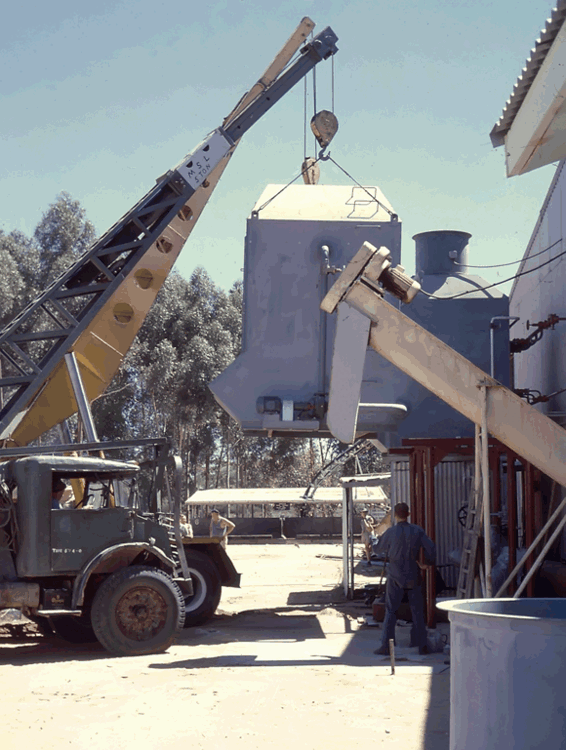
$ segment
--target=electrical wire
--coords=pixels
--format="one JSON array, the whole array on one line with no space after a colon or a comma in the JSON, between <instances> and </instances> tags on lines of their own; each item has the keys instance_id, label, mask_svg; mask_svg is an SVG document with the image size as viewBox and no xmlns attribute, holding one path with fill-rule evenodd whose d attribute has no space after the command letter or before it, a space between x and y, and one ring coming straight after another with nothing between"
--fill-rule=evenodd
<instances>
[{"instance_id":1,"label":"electrical wire","mask_svg":"<svg viewBox=\"0 0 566 750\"><path fill-rule=\"evenodd\" d=\"M509 266L517 264L523 262L524 258L519 260L506 263L491 265L474 265L466 263L464 264L453 261L454 265L468 268L487 269L497 268ZM528 259L532 259L538 257L562 242L562 237L559 240L546 248L542 250L537 253L528 256Z\"/></svg>"},{"instance_id":2,"label":"electrical wire","mask_svg":"<svg viewBox=\"0 0 566 750\"><path fill-rule=\"evenodd\" d=\"M503 284L529 274L542 268L548 265L566 254L565 250L551 259L531 269L518 273L511 277L484 287L480 287L462 292L458 294L448 297L438 297L425 291L423 289L419 290L427 297L441 301L447 300L451 300L480 291L484 291Z\"/></svg>"}]
</instances>

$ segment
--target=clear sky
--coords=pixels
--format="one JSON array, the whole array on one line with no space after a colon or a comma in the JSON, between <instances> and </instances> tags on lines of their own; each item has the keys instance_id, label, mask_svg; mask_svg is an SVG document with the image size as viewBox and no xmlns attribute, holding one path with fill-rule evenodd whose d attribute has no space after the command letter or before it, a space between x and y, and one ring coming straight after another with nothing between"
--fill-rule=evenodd
<instances>
[{"instance_id":1,"label":"clear sky","mask_svg":"<svg viewBox=\"0 0 566 750\"><path fill-rule=\"evenodd\" d=\"M414 233L437 229L456 229L471 232L470 263L508 262L522 257L555 168L554 164L523 176L506 179L503 148L493 149L489 135L553 6L546 0L453 1L408 0L386 3L373 0L325 0L269 2L262 0L211 0L207 2L144 0L100 0L95 4L66 0L39 3L22 1L3 8L3 48L0 52L1 139L0 144L0 228L31 233L43 213L63 189L79 200L100 234L113 224L154 185L155 178L176 164L215 127L263 72L305 14L316 22L315 34L329 24L339 38L335 67L335 111L341 127L330 149L333 157L360 183L380 186L403 221L403 263L413 271ZM246 134L176 265L184 276L201 264L225 290L241 275L246 218L267 183L288 183L299 171L303 156L303 87L300 83ZM317 66L317 108L331 109L331 66L329 61ZM346 177L329 163L323 165L321 183L349 184ZM510 276L513 268L477 272L491 282Z\"/></svg>"}]
</instances>

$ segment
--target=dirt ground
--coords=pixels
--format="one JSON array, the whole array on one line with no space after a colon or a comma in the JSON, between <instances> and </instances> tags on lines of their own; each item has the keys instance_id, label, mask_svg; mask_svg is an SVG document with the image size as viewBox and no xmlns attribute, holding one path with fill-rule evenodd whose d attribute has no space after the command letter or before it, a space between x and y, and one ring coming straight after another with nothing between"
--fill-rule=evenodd
<instances>
[{"instance_id":1,"label":"dirt ground","mask_svg":"<svg viewBox=\"0 0 566 750\"><path fill-rule=\"evenodd\" d=\"M29 632L26 637L0 633L0 675L3 688L1 750L31 747L35 750L111 748L115 750L174 750L184 748L307 750L380 747L408 750L446 750L448 746L449 706L449 668L442 653L420 656L408 646L409 626L398 625L395 675L387 658L374 655L382 630L364 623L371 610L361 600L345 603L341 588L341 544L296 544L288 541L284 544L230 546L230 554L242 577L242 589L225 589L217 616L205 626L185 630L176 644L163 654L129 658L110 657L101 647L70 645ZM373 581L378 573L359 562L356 567L356 588Z\"/></svg>"}]
</instances>

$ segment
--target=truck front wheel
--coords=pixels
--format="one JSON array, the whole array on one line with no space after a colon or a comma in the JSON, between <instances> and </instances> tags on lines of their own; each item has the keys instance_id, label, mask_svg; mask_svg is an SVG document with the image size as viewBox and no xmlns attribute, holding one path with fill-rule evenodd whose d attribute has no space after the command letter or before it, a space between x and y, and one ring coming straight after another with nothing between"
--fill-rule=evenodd
<instances>
[{"instance_id":1,"label":"truck front wheel","mask_svg":"<svg viewBox=\"0 0 566 750\"><path fill-rule=\"evenodd\" d=\"M183 626L184 600L179 588L167 574L160 570L142 566L131 566L111 574L100 586L93 599L91 616L93 629L98 640L105 649L116 655L138 655L163 652L172 644Z\"/></svg>"},{"instance_id":2,"label":"truck front wheel","mask_svg":"<svg viewBox=\"0 0 566 750\"><path fill-rule=\"evenodd\" d=\"M190 550L190 545L186 545L185 550L187 562L193 585L193 594L185 597L185 627L192 627L205 622L213 616L220 602L222 586L219 574L214 564L204 554Z\"/></svg>"}]
</instances>

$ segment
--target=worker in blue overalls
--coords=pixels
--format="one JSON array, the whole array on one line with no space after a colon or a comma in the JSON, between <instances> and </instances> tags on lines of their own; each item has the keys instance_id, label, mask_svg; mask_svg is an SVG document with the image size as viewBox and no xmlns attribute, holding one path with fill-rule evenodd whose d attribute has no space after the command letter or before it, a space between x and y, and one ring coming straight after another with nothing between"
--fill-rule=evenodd
<instances>
[{"instance_id":1,"label":"worker in blue overalls","mask_svg":"<svg viewBox=\"0 0 566 750\"><path fill-rule=\"evenodd\" d=\"M388 563L385 604L382 644L374 653L380 655L389 655L389 640L395 638L395 629L397 614L405 593L407 592L413 620L413 645L419 646L419 654L427 654L427 641L421 575L421 569L435 564L435 545L421 527L408 522L409 510L407 503L398 503L394 508L395 525L388 529L381 537L375 549L376 554L385 554ZM424 563L418 562L421 549L423 550Z\"/></svg>"}]
</instances>

